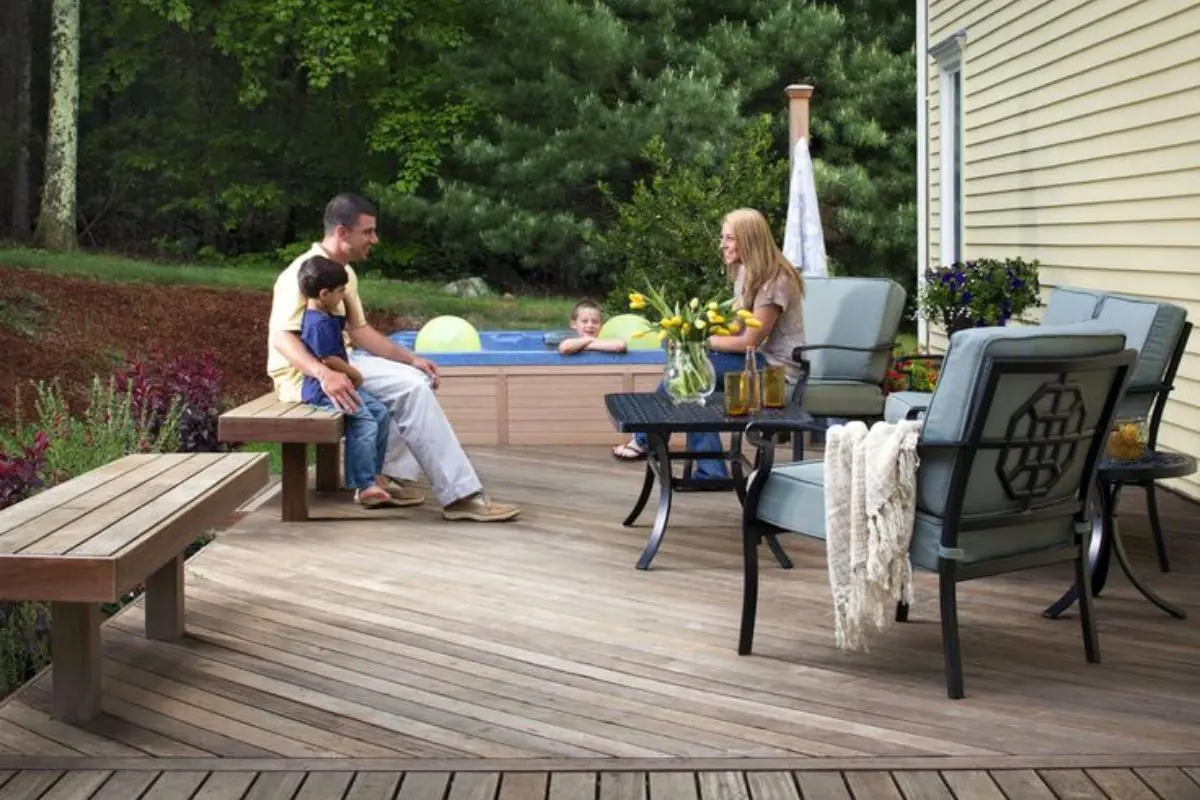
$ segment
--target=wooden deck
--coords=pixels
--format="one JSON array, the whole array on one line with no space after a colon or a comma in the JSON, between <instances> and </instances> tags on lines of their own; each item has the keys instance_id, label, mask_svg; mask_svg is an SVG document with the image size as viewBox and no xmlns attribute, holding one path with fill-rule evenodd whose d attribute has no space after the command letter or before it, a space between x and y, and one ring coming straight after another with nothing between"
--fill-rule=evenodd
<instances>
[{"instance_id":1,"label":"wooden deck","mask_svg":"<svg viewBox=\"0 0 1200 800\"><path fill-rule=\"evenodd\" d=\"M948 800L1055 800L1059 798L1097 798L1101 800L1181 800L1200 797L1200 774L1190 769L1151 769L1047 770L850 771L496 772L397 771L197 770L27 770L0 774L0 797L34 800L187 800L493 800L851 800L916 800L921 797Z\"/></svg>"},{"instance_id":2,"label":"wooden deck","mask_svg":"<svg viewBox=\"0 0 1200 800\"><path fill-rule=\"evenodd\" d=\"M1193 616L1177 622L1141 599L1118 573L1097 606L1103 664L1085 663L1075 612L1056 622L1039 614L1068 584L1069 568L965 583L960 590L967 698L945 699L934 579L919 573L912 621L874 637L870 653L844 654L833 648L829 588L820 543L794 537L783 541L797 567L783 572L765 555L756 655L734 653L740 593L739 510L732 494L679 494L666 542L648 573L633 569L653 511L633 530L619 525L641 482L641 466L615 463L604 448L482 449L471 452L492 494L525 507L519 522L497 525L443 522L432 500L424 508L365 512L341 498L315 500L309 523L281 523L275 498L223 533L188 563L187 638L177 645L143 639L141 605L131 607L104 627L105 714L81 728L48 717L49 676L41 676L0 707L0 770L6 770L0 796L37 797L23 782L44 781L62 796L139 796L139 787L167 785L179 797L297 797L384 796L398 784L401 797L614 797L697 797L1200 797L1189 767L1200 767L1200 541L1189 530L1197 508L1170 494L1161 501L1174 572L1157 573L1139 496L1131 494L1123 510L1128 550L1142 577Z\"/></svg>"}]
</instances>

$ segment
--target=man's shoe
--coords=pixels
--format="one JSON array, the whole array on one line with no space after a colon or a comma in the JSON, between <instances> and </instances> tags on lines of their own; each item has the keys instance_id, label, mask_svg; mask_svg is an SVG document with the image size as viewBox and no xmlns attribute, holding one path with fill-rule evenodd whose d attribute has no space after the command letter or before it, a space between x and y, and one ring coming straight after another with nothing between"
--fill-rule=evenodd
<instances>
[{"instance_id":1,"label":"man's shoe","mask_svg":"<svg viewBox=\"0 0 1200 800\"><path fill-rule=\"evenodd\" d=\"M477 494L470 497L456 501L443 508L443 516L447 521L466 520L480 522L494 522L510 520L519 515L520 509L514 505L498 503L490 500L483 494Z\"/></svg>"},{"instance_id":2,"label":"man's shoe","mask_svg":"<svg viewBox=\"0 0 1200 800\"><path fill-rule=\"evenodd\" d=\"M420 505L425 503L426 493L414 485L403 483L391 478L384 478L382 486L388 493L397 507L407 507Z\"/></svg>"}]
</instances>

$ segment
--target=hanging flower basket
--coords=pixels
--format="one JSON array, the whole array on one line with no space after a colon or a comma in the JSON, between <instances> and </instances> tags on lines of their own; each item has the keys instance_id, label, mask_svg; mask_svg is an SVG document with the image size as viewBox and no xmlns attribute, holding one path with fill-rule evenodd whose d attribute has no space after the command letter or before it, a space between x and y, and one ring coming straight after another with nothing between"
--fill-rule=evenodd
<instances>
[{"instance_id":1,"label":"hanging flower basket","mask_svg":"<svg viewBox=\"0 0 1200 800\"><path fill-rule=\"evenodd\" d=\"M920 298L920 313L926 320L942 326L948 335L972 327L1004 326L1012 319L1020 319L1028 309L1041 306L1038 262L1011 258L1006 260L984 259L956 263L946 267L927 270Z\"/></svg>"}]
</instances>

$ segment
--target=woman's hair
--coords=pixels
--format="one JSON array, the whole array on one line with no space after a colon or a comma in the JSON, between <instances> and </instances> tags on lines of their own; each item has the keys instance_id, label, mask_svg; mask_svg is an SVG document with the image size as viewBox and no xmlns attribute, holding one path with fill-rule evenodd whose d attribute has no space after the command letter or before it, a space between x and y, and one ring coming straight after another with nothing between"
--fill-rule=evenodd
<instances>
[{"instance_id":1,"label":"woman's hair","mask_svg":"<svg viewBox=\"0 0 1200 800\"><path fill-rule=\"evenodd\" d=\"M752 311L754 301L764 286L779 278L783 279L793 301L803 298L805 292L804 281L799 271L782 253L777 246L765 217L757 209L743 208L732 211L723 218L722 227L728 225L736 241L740 263L743 269L742 297L737 298L738 305ZM728 277L732 283L736 275L737 264L727 265Z\"/></svg>"}]
</instances>

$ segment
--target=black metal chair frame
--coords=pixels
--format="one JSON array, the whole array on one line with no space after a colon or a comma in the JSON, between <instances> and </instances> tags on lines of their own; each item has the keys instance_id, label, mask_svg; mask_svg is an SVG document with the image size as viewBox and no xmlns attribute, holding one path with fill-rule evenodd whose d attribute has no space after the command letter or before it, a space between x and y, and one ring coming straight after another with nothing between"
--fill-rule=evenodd
<instances>
[{"instance_id":1,"label":"black metal chair frame","mask_svg":"<svg viewBox=\"0 0 1200 800\"><path fill-rule=\"evenodd\" d=\"M1155 451L1164 410L1174 387L1174 382L1194 325L1185 321L1159 383L1153 386L1153 396L1147 430L1147 448ZM1159 568L1162 573L1171 571L1158 510L1155 481L1137 484L1146 492L1147 510ZM1096 530L1104 523L1099 497L1103 487L1096 486L1093 523ZM915 354L898 359L899 362L923 360L938 363L944 359L945 354ZM1113 514L1118 512L1122 484L1117 484L1112 489ZM915 418L923 409L912 409L908 418Z\"/></svg>"},{"instance_id":2,"label":"black metal chair frame","mask_svg":"<svg viewBox=\"0 0 1200 800\"><path fill-rule=\"evenodd\" d=\"M870 384L864 381L863 385L877 385L886 396L887 373L895 362L895 341L865 347L831 344L820 344L802 345L794 348L792 355L793 361L800 365L801 376L793 392L793 402L803 408L804 396L811 371L811 364L807 356L808 352L816 350L835 350L868 354L888 352L889 360L884 372L884 378L877 384ZM797 461L803 460L803 434L798 434L793 437L792 460ZM879 414L869 415L839 414L840 418L861 420L868 423L883 419L883 411L882 406Z\"/></svg>"},{"instance_id":3,"label":"black metal chair frame","mask_svg":"<svg viewBox=\"0 0 1200 800\"><path fill-rule=\"evenodd\" d=\"M947 693L954 700L965 695L957 618L957 582L1072 560L1081 590L1081 622L1086 658L1094 664L1100 661L1092 604L1087 556L1092 530L1088 517L1088 496L1121 395L1137 353L1129 348L1119 353L1075 359L1016 358L986 358L980 373L984 389L978 392L961 441L918 441L918 453L949 452L955 457L944 519L942 553L955 553L960 532L1019 526L1072 514L1076 524L1076 539L1070 546L965 565L943 555L938 560L939 592ZM1081 444L1087 444L1079 489L1068 499L1038 502L1056 486L1066 468L1064 464L1051 473L1053 479L1034 488L1032 480L1022 491L1005 471L1010 460L1003 455L996 466L1009 501L1022 505L1020 510L962 518L961 512L976 456L982 450L1017 455L1017 466L1037 478L1047 450L1069 449L1068 463L1077 457ZM1022 437L1021 417L1032 413L1037 401L1050 392L1064 393L1071 388L1068 375L1097 371L1114 371L1114 377L1096 426L1084 429L1082 412L1076 430L1044 435L1033 439L1033 423ZM759 575L758 546L766 534L794 533L757 519L758 502L773 465L773 449L764 446L749 484L743 511L744 588L738 651L741 655L751 654L757 609ZM1011 417L1005 437L984 437L984 429L1002 377L1019 374L1058 374L1058 380L1044 382ZM784 423L754 422L746 427L747 440L756 446L789 427ZM908 621L908 607L902 602L896 608L896 621Z\"/></svg>"}]
</instances>

